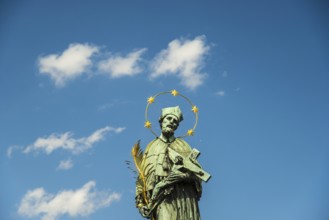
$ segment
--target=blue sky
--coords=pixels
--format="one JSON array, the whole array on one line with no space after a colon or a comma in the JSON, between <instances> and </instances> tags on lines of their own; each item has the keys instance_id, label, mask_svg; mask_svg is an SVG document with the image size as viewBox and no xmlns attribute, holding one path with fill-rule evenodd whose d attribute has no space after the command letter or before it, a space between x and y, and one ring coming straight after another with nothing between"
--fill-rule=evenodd
<instances>
[{"instance_id":1,"label":"blue sky","mask_svg":"<svg viewBox=\"0 0 329 220\"><path fill-rule=\"evenodd\" d=\"M0 219L94 219L142 219L134 206L134 177L123 161L131 160L130 149L139 138L143 147L155 137L143 126L147 98L159 92L175 89L190 98L199 108L199 123L194 136L185 139L203 153L198 160L214 177L204 186L204 192L200 203L202 219L244 220L327 220L329 200L329 58L328 4L324 1L164 1L37 1L1 1L0 14L0 154ZM161 108L167 105L180 105L185 116L177 135L181 135L194 124L194 119L188 104L178 97L162 96L149 109L155 132Z\"/></svg>"}]
</instances>

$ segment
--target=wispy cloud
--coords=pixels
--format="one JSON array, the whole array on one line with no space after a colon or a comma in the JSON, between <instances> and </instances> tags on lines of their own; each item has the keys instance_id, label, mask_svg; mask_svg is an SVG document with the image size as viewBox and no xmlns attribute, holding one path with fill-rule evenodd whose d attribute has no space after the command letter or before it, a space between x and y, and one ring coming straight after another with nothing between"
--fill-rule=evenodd
<instances>
[{"instance_id":1,"label":"wispy cloud","mask_svg":"<svg viewBox=\"0 0 329 220\"><path fill-rule=\"evenodd\" d=\"M207 46L205 40L205 36L199 36L192 40L184 39L176 39L170 42L167 49L162 50L154 59L151 64L152 73L151 78L153 79L163 75L175 75L179 77L181 84L188 88L192 90L203 84L206 74L201 72L205 56L209 50L209 46Z\"/></svg>"},{"instance_id":2,"label":"wispy cloud","mask_svg":"<svg viewBox=\"0 0 329 220\"><path fill-rule=\"evenodd\" d=\"M38 63L40 73L50 76L53 81L57 87L61 87L65 85L69 81L74 79L78 77L87 71L90 66L92 65L91 56L99 51L98 47L87 44L70 44L66 50L60 54L52 54L44 56L39 58Z\"/></svg>"},{"instance_id":3,"label":"wispy cloud","mask_svg":"<svg viewBox=\"0 0 329 220\"><path fill-rule=\"evenodd\" d=\"M80 188L75 190L66 190L60 191L56 194L46 192L44 188L38 188L28 191L23 197L20 203L18 210L18 214L25 217L30 218L39 217L43 220L54 220L63 215L68 215L71 217L77 217L79 216L84 217L89 215L93 213L97 210L101 208L108 207L112 202L121 200L121 194L114 192L111 193L107 191L98 191L95 186L96 186L96 181L89 181L84 185Z\"/></svg>"},{"instance_id":4,"label":"wispy cloud","mask_svg":"<svg viewBox=\"0 0 329 220\"><path fill-rule=\"evenodd\" d=\"M11 158L14 151L20 150L24 147L15 145L13 146L8 147L7 152L7 157Z\"/></svg>"},{"instance_id":5,"label":"wispy cloud","mask_svg":"<svg viewBox=\"0 0 329 220\"><path fill-rule=\"evenodd\" d=\"M216 93L217 96L221 96L222 97L226 95L224 94L226 94L224 90L221 90L217 92Z\"/></svg>"},{"instance_id":6,"label":"wispy cloud","mask_svg":"<svg viewBox=\"0 0 329 220\"><path fill-rule=\"evenodd\" d=\"M104 139L106 134L109 132L120 133L126 128L120 127L116 128L108 126L97 130L90 135L86 137L77 138L73 138L73 132L67 132L60 134L54 133L46 137L42 137L38 138L34 143L26 147L22 152L26 154L37 151L42 151L46 153L46 154L50 154L54 151L60 149L67 150L75 154L81 153L93 147L94 144Z\"/></svg>"},{"instance_id":7,"label":"wispy cloud","mask_svg":"<svg viewBox=\"0 0 329 220\"><path fill-rule=\"evenodd\" d=\"M110 109L114 107L118 107L124 105L126 105L134 103L134 101L125 100L127 101L119 100L114 100L111 102L100 105L97 109L99 111L105 111Z\"/></svg>"},{"instance_id":8,"label":"wispy cloud","mask_svg":"<svg viewBox=\"0 0 329 220\"><path fill-rule=\"evenodd\" d=\"M66 160L64 160L60 161L59 166L58 164L57 170L68 170L72 168L73 166L73 161L70 159Z\"/></svg>"},{"instance_id":9,"label":"wispy cloud","mask_svg":"<svg viewBox=\"0 0 329 220\"><path fill-rule=\"evenodd\" d=\"M140 64L142 54L146 51L146 48L143 48L130 53L129 54L125 56L113 55L106 60L100 61L98 65L98 69L102 72L108 74L112 78L118 78L126 76L133 76L140 73L142 70L142 68Z\"/></svg>"}]
</instances>

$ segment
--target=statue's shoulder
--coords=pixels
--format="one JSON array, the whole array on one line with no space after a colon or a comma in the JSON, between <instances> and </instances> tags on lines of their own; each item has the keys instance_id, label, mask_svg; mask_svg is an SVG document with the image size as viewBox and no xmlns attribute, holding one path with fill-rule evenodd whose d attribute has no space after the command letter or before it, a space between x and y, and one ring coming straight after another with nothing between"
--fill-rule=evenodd
<instances>
[{"instance_id":1,"label":"statue's shoulder","mask_svg":"<svg viewBox=\"0 0 329 220\"><path fill-rule=\"evenodd\" d=\"M158 141L158 138L156 138L151 141L146 145L146 150L148 148Z\"/></svg>"},{"instance_id":2,"label":"statue's shoulder","mask_svg":"<svg viewBox=\"0 0 329 220\"><path fill-rule=\"evenodd\" d=\"M172 145L171 144L171 148L179 153L183 154L184 155L188 155L192 150L191 146L185 141L184 140L180 138L176 138Z\"/></svg>"},{"instance_id":3,"label":"statue's shoulder","mask_svg":"<svg viewBox=\"0 0 329 220\"><path fill-rule=\"evenodd\" d=\"M191 150L191 146L184 140L180 138L176 138L175 140L176 144L180 145L181 146L186 148L190 148Z\"/></svg>"},{"instance_id":4,"label":"statue's shoulder","mask_svg":"<svg viewBox=\"0 0 329 220\"><path fill-rule=\"evenodd\" d=\"M148 143L146 147L145 152L147 151L154 145L158 142L158 138L155 138L155 139Z\"/></svg>"}]
</instances>

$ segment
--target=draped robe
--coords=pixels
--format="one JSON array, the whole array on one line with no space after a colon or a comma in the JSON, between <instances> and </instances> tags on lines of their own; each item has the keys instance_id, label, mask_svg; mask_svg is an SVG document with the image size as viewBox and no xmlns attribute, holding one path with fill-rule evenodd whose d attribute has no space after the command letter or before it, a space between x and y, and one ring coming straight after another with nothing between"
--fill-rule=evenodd
<instances>
[{"instance_id":1,"label":"draped robe","mask_svg":"<svg viewBox=\"0 0 329 220\"><path fill-rule=\"evenodd\" d=\"M153 220L200 220L200 214L198 204L202 191L201 181L195 177L193 173L188 178L175 182L160 190L165 190L164 196L159 203L153 213ZM167 150L169 147L186 158L190 153L192 149L184 140L177 138L172 140L172 142L167 142L160 137L149 143L143 156L142 167L142 171L144 174L146 181L146 193L148 201L152 196L152 191L157 183L167 178L173 166L173 162L174 158L170 158ZM141 198L143 187L137 184L136 187L136 198Z\"/></svg>"}]
</instances>

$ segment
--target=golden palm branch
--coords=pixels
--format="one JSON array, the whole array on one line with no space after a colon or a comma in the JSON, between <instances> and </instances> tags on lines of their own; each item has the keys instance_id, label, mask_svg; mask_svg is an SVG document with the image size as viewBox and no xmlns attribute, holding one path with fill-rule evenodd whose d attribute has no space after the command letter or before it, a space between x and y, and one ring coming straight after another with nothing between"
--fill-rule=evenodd
<instances>
[{"instance_id":1,"label":"golden palm branch","mask_svg":"<svg viewBox=\"0 0 329 220\"><path fill-rule=\"evenodd\" d=\"M142 191L142 195L145 203L148 205L148 202L146 194L146 181L145 176L142 169L143 153L142 149L140 147L140 140L136 141L138 142L133 146L131 153L133 157L134 163L138 173L137 182L137 187Z\"/></svg>"}]
</instances>

